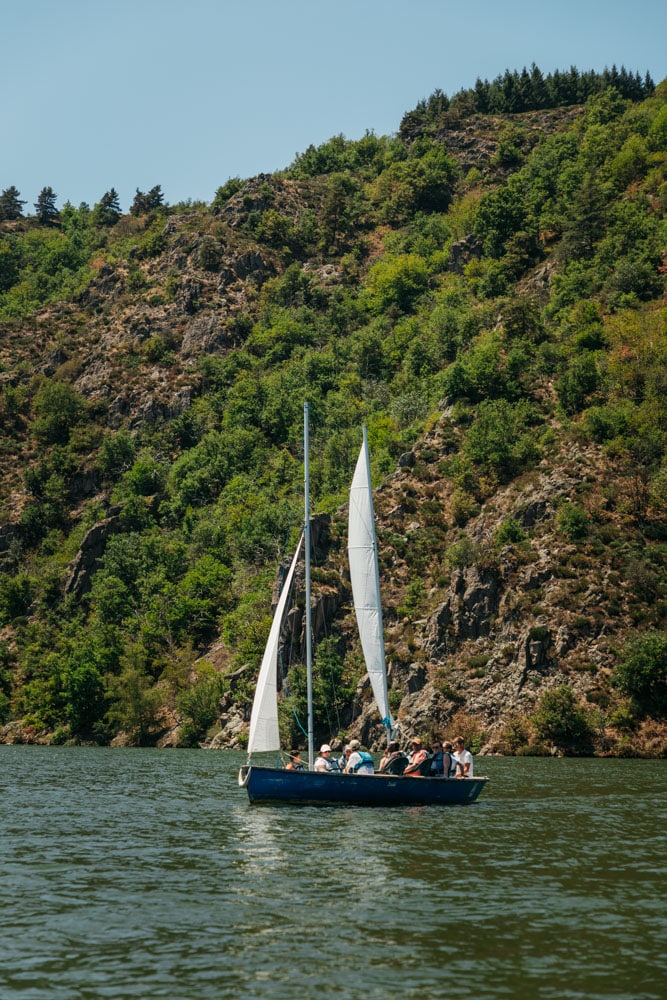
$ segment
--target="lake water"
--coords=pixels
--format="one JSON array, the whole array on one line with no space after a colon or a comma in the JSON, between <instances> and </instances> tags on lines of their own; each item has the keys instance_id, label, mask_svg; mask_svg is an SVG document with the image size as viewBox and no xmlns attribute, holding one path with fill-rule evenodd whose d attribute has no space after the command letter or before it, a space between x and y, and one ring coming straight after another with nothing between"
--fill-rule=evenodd
<instances>
[{"instance_id":1,"label":"lake water","mask_svg":"<svg viewBox=\"0 0 667 1000\"><path fill-rule=\"evenodd\" d=\"M633 760L477 759L476 771L491 778L478 803L466 807L381 809L250 806L235 780L242 753L4 746L0 748L0 997L4 1000L66 1000L112 998L195 1000L214 998L457 1000L543 1000L667 998L667 762Z\"/></svg>"}]
</instances>

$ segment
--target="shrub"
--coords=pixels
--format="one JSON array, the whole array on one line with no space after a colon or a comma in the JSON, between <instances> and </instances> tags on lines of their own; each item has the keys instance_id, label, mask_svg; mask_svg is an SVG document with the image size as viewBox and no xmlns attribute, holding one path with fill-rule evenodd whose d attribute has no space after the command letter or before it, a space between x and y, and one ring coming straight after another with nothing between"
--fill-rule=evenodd
<instances>
[{"instance_id":1,"label":"shrub","mask_svg":"<svg viewBox=\"0 0 667 1000\"><path fill-rule=\"evenodd\" d=\"M407 592L403 603L398 606L397 613L402 617L415 617L419 612L422 606L425 595L425 588L422 579L414 579L408 585Z\"/></svg>"},{"instance_id":2,"label":"shrub","mask_svg":"<svg viewBox=\"0 0 667 1000\"><path fill-rule=\"evenodd\" d=\"M483 552L479 545L473 541L466 535L462 535L448 550L446 554L445 561L447 567L450 571L456 568L461 569L483 561Z\"/></svg>"},{"instance_id":3,"label":"shrub","mask_svg":"<svg viewBox=\"0 0 667 1000\"><path fill-rule=\"evenodd\" d=\"M198 256L200 266L205 269L211 271L217 271L219 267L222 258L223 250L219 240L210 235L205 235L202 239L199 249Z\"/></svg>"},{"instance_id":4,"label":"shrub","mask_svg":"<svg viewBox=\"0 0 667 1000\"><path fill-rule=\"evenodd\" d=\"M526 539L526 535L520 523L511 517L504 520L495 531L493 539L496 546L501 547L508 544L517 543Z\"/></svg>"},{"instance_id":5,"label":"shrub","mask_svg":"<svg viewBox=\"0 0 667 1000\"><path fill-rule=\"evenodd\" d=\"M81 417L85 409L85 401L77 391L67 383L57 382L45 382L36 394L34 408L37 418L34 424L35 435L45 444L67 443L72 428Z\"/></svg>"},{"instance_id":6,"label":"shrub","mask_svg":"<svg viewBox=\"0 0 667 1000\"><path fill-rule=\"evenodd\" d=\"M572 415L582 410L590 397L598 388L600 379L595 354L589 351L585 351L578 355L571 361L567 370L556 382L556 389L560 402L567 415Z\"/></svg>"},{"instance_id":7,"label":"shrub","mask_svg":"<svg viewBox=\"0 0 667 1000\"><path fill-rule=\"evenodd\" d=\"M557 524L559 531L571 540L577 540L583 538L587 534L588 526L588 516L586 512L582 507L569 503L565 503L560 509L557 516Z\"/></svg>"},{"instance_id":8,"label":"shrub","mask_svg":"<svg viewBox=\"0 0 667 1000\"><path fill-rule=\"evenodd\" d=\"M242 188L243 183L239 177L230 178L216 190L215 196L213 204L213 208L220 208L238 191Z\"/></svg>"},{"instance_id":9,"label":"shrub","mask_svg":"<svg viewBox=\"0 0 667 1000\"><path fill-rule=\"evenodd\" d=\"M531 641L544 642L550 638L550 633L548 628L544 626L537 626L530 629L529 634L529 638Z\"/></svg>"},{"instance_id":10,"label":"shrub","mask_svg":"<svg viewBox=\"0 0 667 1000\"><path fill-rule=\"evenodd\" d=\"M180 742L188 746L194 746L205 737L207 731L220 715L220 700L228 685L221 675L217 674L201 677L192 687L180 694L177 700L177 707L185 718L181 731Z\"/></svg>"},{"instance_id":11,"label":"shrub","mask_svg":"<svg viewBox=\"0 0 667 1000\"><path fill-rule=\"evenodd\" d=\"M18 617L24 616L28 613L34 597L33 583L30 577L23 572L13 577L6 577L0 583L0 624L7 624Z\"/></svg>"},{"instance_id":12,"label":"shrub","mask_svg":"<svg viewBox=\"0 0 667 1000\"><path fill-rule=\"evenodd\" d=\"M584 711L576 701L574 693L568 684L563 684L551 691L546 692L540 700L537 710L531 718L538 740L555 745L562 749L566 749L582 751L590 749L591 741L591 731Z\"/></svg>"},{"instance_id":13,"label":"shrub","mask_svg":"<svg viewBox=\"0 0 667 1000\"><path fill-rule=\"evenodd\" d=\"M514 404L502 399L496 400L484 400L478 407L476 419L468 432L464 447L466 457L474 464L492 470L501 480L506 481L537 459L539 452L533 431L529 426L535 419L534 411L527 401L522 400Z\"/></svg>"},{"instance_id":14,"label":"shrub","mask_svg":"<svg viewBox=\"0 0 667 1000\"><path fill-rule=\"evenodd\" d=\"M528 744L529 738L528 726L526 721L522 716L511 714L506 720L502 731L501 740L502 747L510 753L515 753Z\"/></svg>"},{"instance_id":15,"label":"shrub","mask_svg":"<svg viewBox=\"0 0 667 1000\"><path fill-rule=\"evenodd\" d=\"M613 672L612 683L622 692L630 696L634 701L638 709L662 715L667 711L667 631L650 631L632 638L624 647L621 657Z\"/></svg>"},{"instance_id":16,"label":"shrub","mask_svg":"<svg viewBox=\"0 0 667 1000\"><path fill-rule=\"evenodd\" d=\"M366 287L368 303L376 313L383 313L393 305L402 311L407 311L415 299L425 290L428 280L428 270L425 262L415 254L405 254L397 257L379 260L369 271Z\"/></svg>"},{"instance_id":17,"label":"shrub","mask_svg":"<svg viewBox=\"0 0 667 1000\"><path fill-rule=\"evenodd\" d=\"M133 744L141 746L147 743L161 713L162 701L162 692L154 686L146 670L146 653L138 646L132 646L121 660L121 672L119 676L109 678L107 693L111 703L108 713L109 723L117 729L125 731L131 739Z\"/></svg>"}]
</instances>

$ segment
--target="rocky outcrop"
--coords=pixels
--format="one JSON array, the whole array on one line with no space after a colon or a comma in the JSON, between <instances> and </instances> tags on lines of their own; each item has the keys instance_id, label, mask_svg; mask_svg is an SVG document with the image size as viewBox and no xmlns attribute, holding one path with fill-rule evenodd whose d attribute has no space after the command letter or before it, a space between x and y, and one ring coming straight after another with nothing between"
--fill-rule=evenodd
<instances>
[{"instance_id":1,"label":"rocky outcrop","mask_svg":"<svg viewBox=\"0 0 667 1000\"><path fill-rule=\"evenodd\" d=\"M431 617L427 626L425 648L434 660L453 654L463 641L489 635L491 627L490 623L497 613L500 601L501 587L498 571L491 569L484 569L474 565L454 571L447 597Z\"/></svg>"},{"instance_id":2,"label":"rocky outcrop","mask_svg":"<svg viewBox=\"0 0 667 1000\"><path fill-rule=\"evenodd\" d=\"M90 590L92 583L92 577L104 552L108 538L113 534L123 531L125 527L120 517L121 507L115 507L109 511L108 516L91 527L83 538L80 548L75 558L70 565L68 574L64 587L64 593L78 599Z\"/></svg>"},{"instance_id":3,"label":"rocky outcrop","mask_svg":"<svg viewBox=\"0 0 667 1000\"><path fill-rule=\"evenodd\" d=\"M459 274L463 274L465 267L474 259L478 259L482 256L483 247L481 242L475 235L469 235L460 239L452 244L449 249L449 257L447 265L447 270Z\"/></svg>"}]
</instances>

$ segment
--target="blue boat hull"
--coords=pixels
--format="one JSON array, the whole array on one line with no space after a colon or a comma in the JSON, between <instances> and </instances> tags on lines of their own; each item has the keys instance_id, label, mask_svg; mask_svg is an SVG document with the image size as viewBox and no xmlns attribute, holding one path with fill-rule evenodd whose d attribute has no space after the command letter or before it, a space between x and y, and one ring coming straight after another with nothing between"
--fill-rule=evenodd
<instances>
[{"instance_id":1,"label":"blue boat hull","mask_svg":"<svg viewBox=\"0 0 667 1000\"><path fill-rule=\"evenodd\" d=\"M485 777L465 779L419 778L378 774L372 775L352 775L304 771L293 771L280 768L246 765L240 768L238 784L246 789L251 804L275 803L314 805L404 806L417 805L463 805L475 802L487 781Z\"/></svg>"}]
</instances>

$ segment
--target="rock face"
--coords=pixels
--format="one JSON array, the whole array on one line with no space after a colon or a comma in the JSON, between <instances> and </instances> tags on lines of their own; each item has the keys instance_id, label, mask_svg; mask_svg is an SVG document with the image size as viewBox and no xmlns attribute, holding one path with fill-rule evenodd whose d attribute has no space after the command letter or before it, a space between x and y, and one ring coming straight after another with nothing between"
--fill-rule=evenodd
<instances>
[{"instance_id":1,"label":"rock face","mask_svg":"<svg viewBox=\"0 0 667 1000\"><path fill-rule=\"evenodd\" d=\"M446 599L431 618L427 627L426 649L434 659L449 655L459 647L462 641L470 639L475 640L490 634L492 620L498 612L500 596L500 583L498 573L490 569L482 569L473 565L455 571Z\"/></svg>"},{"instance_id":2,"label":"rock face","mask_svg":"<svg viewBox=\"0 0 667 1000\"><path fill-rule=\"evenodd\" d=\"M449 258L447 269L452 272L462 274L466 265L470 263L472 259L480 259L483 249L481 241L476 237L471 235L460 239L451 245L449 252Z\"/></svg>"},{"instance_id":3,"label":"rock face","mask_svg":"<svg viewBox=\"0 0 667 1000\"><path fill-rule=\"evenodd\" d=\"M92 575L103 555L108 538L113 534L125 529L120 517L120 506L110 509L108 516L91 527L84 537L78 553L70 565L69 572L64 587L64 593L79 599L91 589Z\"/></svg>"}]
</instances>

